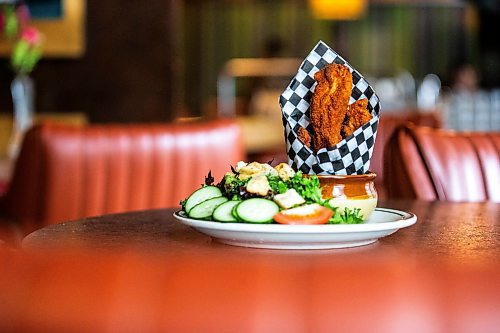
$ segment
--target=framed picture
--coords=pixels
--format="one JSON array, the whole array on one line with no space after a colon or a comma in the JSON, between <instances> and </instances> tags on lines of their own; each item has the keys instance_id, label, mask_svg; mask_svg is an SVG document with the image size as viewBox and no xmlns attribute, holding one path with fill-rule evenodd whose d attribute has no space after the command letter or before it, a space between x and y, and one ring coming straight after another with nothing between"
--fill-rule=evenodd
<instances>
[{"instance_id":1,"label":"framed picture","mask_svg":"<svg viewBox=\"0 0 500 333\"><path fill-rule=\"evenodd\" d=\"M33 15L31 24L37 28L44 35L43 58L77 58L84 55L86 47L85 25L86 17L86 0L47 0L39 1L33 0L30 6L30 1L26 1L34 15ZM5 40L0 40L0 56L6 56L10 55L12 44Z\"/></svg>"}]
</instances>

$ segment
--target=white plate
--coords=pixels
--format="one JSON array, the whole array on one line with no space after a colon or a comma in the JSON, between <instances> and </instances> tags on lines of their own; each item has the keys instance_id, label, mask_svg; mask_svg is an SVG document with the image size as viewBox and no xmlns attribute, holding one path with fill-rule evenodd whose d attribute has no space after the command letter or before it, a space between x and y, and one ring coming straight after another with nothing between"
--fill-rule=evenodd
<instances>
[{"instance_id":1,"label":"white plate","mask_svg":"<svg viewBox=\"0 0 500 333\"><path fill-rule=\"evenodd\" d=\"M370 218L362 224L293 225L238 223L226 223L191 219L182 211L175 212L174 217L184 224L192 227L201 232L210 236L216 241L231 245L247 247L278 249L324 249L352 247L366 245L374 242L378 239L389 235L401 228L410 226L417 222L417 217L412 213L383 208L376 208Z\"/></svg>"}]
</instances>

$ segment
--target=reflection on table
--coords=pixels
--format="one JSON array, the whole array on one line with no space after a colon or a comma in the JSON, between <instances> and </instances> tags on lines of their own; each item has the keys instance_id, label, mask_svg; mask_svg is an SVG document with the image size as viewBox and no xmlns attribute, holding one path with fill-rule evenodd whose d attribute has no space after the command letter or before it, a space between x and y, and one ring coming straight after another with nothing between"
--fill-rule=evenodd
<instances>
[{"instance_id":1,"label":"reflection on table","mask_svg":"<svg viewBox=\"0 0 500 333\"><path fill-rule=\"evenodd\" d=\"M500 253L494 251L500 244L500 225L499 221L500 205L492 203L457 203L406 201L383 201L377 206L393 208L415 213L419 219L414 226L402 229L370 246L355 248L338 252L330 250L304 251L304 255L313 256L325 255L342 257L347 250L352 254L349 259L355 256L363 257L368 256L373 258L398 254L408 259L431 260L459 260L468 263L475 263L479 260L500 259ZM178 222L172 215L175 209L162 209L101 216L49 226L32 233L23 240L23 247L27 250L67 249L74 248L89 251L100 249L116 251L126 251L132 250L151 252L173 251L190 253L196 248L201 252L227 256L232 254L250 256L254 253L264 253L276 257L289 255L294 251L250 250L245 248L233 247L215 243L208 237ZM461 249L459 254L456 249Z\"/></svg>"},{"instance_id":2,"label":"reflection on table","mask_svg":"<svg viewBox=\"0 0 500 333\"><path fill-rule=\"evenodd\" d=\"M500 305L500 233L499 204L401 201L384 201L379 206L414 212L418 217L418 222L370 245L354 248L329 250L285 250L251 249L220 244L173 219L174 209L149 210L90 218L46 227L27 236L23 243L24 253L0 252L0 259L4 268L0 277L0 331L68 331L78 327L77 331L107 332L111 331L242 332L280 331L293 332L331 332L333 326L343 332L372 331L374 327L385 332L493 332L500 324L496 310Z\"/></svg>"}]
</instances>

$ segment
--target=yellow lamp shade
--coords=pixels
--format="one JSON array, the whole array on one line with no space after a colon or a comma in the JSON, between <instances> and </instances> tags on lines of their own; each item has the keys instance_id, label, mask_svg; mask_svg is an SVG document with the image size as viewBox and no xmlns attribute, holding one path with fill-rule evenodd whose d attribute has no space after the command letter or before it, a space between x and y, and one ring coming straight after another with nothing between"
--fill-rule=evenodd
<instances>
[{"instance_id":1,"label":"yellow lamp shade","mask_svg":"<svg viewBox=\"0 0 500 333\"><path fill-rule=\"evenodd\" d=\"M309 4L313 14L315 18L319 19L340 20L352 20L360 18L364 14L366 7L366 0L309 0Z\"/></svg>"}]
</instances>

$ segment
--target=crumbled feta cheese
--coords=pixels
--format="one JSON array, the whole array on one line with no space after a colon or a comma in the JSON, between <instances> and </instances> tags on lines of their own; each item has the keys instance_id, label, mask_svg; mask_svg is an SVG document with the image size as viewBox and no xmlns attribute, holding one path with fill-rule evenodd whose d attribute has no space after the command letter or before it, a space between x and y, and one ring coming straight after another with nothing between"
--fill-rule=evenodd
<instances>
[{"instance_id":1,"label":"crumbled feta cheese","mask_svg":"<svg viewBox=\"0 0 500 333\"><path fill-rule=\"evenodd\" d=\"M280 212L286 215L297 215L299 216L314 215L319 208L320 210L322 206L316 203L312 203L314 204L310 204L293 208L291 209L283 210Z\"/></svg>"},{"instance_id":2,"label":"crumbled feta cheese","mask_svg":"<svg viewBox=\"0 0 500 333\"><path fill-rule=\"evenodd\" d=\"M268 164L256 162L252 162L248 164L243 166L238 170L239 174L239 179L243 180L259 175L272 175L276 176L278 175L276 170Z\"/></svg>"},{"instance_id":3,"label":"crumbled feta cheese","mask_svg":"<svg viewBox=\"0 0 500 333\"><path fill-rule=\"evenodd\" d=\"M295 189L288 189L287 191L281 194L279 194L275 195L273 199L278 205L284 209L287 209L297 205L305 203L305 199L301 197Z\"/></svg>"},{"instance_id":4,"label":"crumbled feta cheese","mask_svg":"<svg viewBox=\"0 0 500 333\"><path fill-rule=\"evenodd\" d=\"M238 172L239 172L239 176L238 177L242 180L248 179L249 178L255 175L257 175L264 172L264 169L260 163L256 162L252 162L240 168Z\"/></svg>"},{"instance_id":5,"label":"crumbled feta cheese","mask_svg":"<svg viewBox=\"0 0 500 333\"><path fill-rule=\"evenodd\" d=\"M275 168L279 177L283 180L285 181L290 179L291 178L295 175L295 172L288 164L284 163L279 163Z\"/></svg>"},{"instance_id":6,"label":"crumbled feta cheese","mask_svg":"<svg viewBox=\"0 0 500 333\"><path fill-rule=\"evenodd\" d=\"M240 169L247 165L247 163L243 161L240 161L236 163L235 169L238 173L240 170Z\"/></svg>"},{"instance_id":7,"label":"crumbled feta cheese","mask_svg":"<svg viewBox=\"0 0 500 333\"><path fill-rule=\"evenodd\" d=\"M259 194L257 195L265 196L268 194L271 189L267 178L265 175L256 175L258 176L253 176L249 181L246 186L246 190L250 193Z\"/></svg>"},{"instance_id":8,"label":"crumbled feta cheese","mask_svg":"<svg viewBox=\"0 0 500 333\"><path fill-rule=\"evenodd\" d=\"M263 166L265 171L263 172L267 175L276 176L278 176L278 172L270 165L266 163L261 165Z\"/></svg>"}]
</instances>

